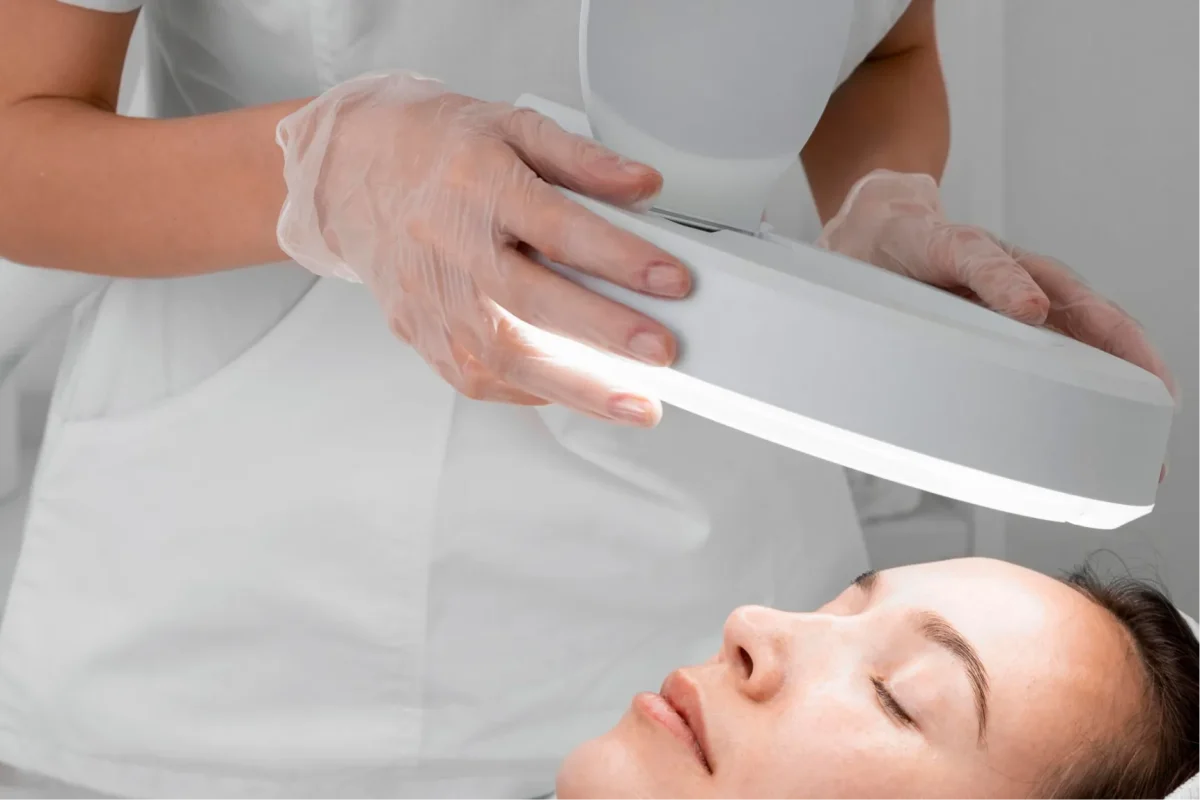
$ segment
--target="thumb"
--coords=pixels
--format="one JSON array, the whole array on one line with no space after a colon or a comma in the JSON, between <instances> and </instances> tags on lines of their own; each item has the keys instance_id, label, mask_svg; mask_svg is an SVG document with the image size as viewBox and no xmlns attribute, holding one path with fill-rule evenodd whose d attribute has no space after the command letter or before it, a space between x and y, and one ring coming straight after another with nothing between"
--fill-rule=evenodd
<instances>
[{"instance_id":1,"label":"thumb","mask_svg":"<svg viewBox=\"0 0 1200 800\"><path fill-rule=\"evenodd\" d=\"M648 207L662 187L662 175L651 167L625 158L594 141L567 132L549 118L530 109L516 109L500 121L501 136L526 164L546 181L606 202L629 207Z\"/></svg>"}]
</instances>

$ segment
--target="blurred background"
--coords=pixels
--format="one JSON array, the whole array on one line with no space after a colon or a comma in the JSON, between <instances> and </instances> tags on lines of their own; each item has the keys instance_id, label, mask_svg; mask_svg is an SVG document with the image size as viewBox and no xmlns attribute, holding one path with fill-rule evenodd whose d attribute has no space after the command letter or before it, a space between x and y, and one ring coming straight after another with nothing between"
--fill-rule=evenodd
<instances>
[{"instance_id":1,"label":"blurred background","mask_svg":"<svg viewBox=\"0 0 1200 800\"><path fill-rule=\"evenodd\" d=\"M1019 245L1059 257L1144 324L1178 377L1184 401L1172 431L1170 474L1152 514L1120 530L1104 533L1004 516L942 500L862 476L851 476L872 557L881 566L975 553L1002 557L1049 573L1069 568L1097 550L1109 549L1140 577L1159 577L1183 610L1197 616L1200 522L1198 518L1197 387L1200 245L1197 43L1200 11L1196 0L1158 0L1149 4L1118 0L944 0L938 4L938 26L952 109L953 145L943 193L952 217L985 226ZM0 313L0 593L17 555L25 489L40 440L42 424L65 338L66 319L41 329L34 342L14 343L19 308ZM812 240L816 235L814 215L798 168L779 188L768 219L782 233ZM145 46L139 34L134 41L122 90L122 110L136 114L143 108L139 77ZM19 285L25 268L0 262L0 293ZM102 282L78 276L61 276L79 297Z\"/></svg>"},{"instance_id":2,"label":"blurred background","mask_svg":"<svg viewBox=\"0 0 1200 800\"><path fill-rule=\"evenodd\" d=\"M1158 573L1180 606L1195 618L1198 604L1198 403L1198 234L1197 34L1199 5L1189 0L1143 3L1077 0L1005 0L1004 7L1003 231L1014 242L1058 256L1079 271L1098 289L1143 322L1177 377L1184 398L1174 423L1169 459L1170 473L1151 516L1104 536L1022 520L1009 521L1010 557L1041 569L1063 568L1098 546L1109 546L1143 574Z\"/></svg>"}]
</instances>

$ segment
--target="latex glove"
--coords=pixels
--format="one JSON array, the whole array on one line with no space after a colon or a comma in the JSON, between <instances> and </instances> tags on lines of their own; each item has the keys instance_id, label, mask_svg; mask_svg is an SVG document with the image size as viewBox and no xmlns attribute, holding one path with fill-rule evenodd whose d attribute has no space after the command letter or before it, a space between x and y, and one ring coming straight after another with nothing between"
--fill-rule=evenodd
<instances>
[{"instance_id":1,"label":"latex glove","mask_svg":"<svg viewBox=\"0 0 1200 800\"><path fill-rule=\"evenodd\" d=\"M277 227L282 250L315 274L364 282L377 298L395 334L412 345L452 386L472 398L527 404L560 403L593 416L638 425L653 425L662 414L657 400L632 394L538 349L529 333L529 324L638 361L661 366L673 362L677 344L665 326L579 286L533 260L531 252L643 293L680 298L690 290L690 274L676 258L582 208L550 185L557 184L614 204L633 206L647 203L661 188L662 177L650 167L626 161L590 140L571 135L538 113L449 93L441 83L409 73L362 76L332 89L278 123L277 139L283 151L287 198Z\"/></svg>"},{"instance_id":2,"label":"latex glove","mask_svg":"<svg viewBox=\"0 0 1200 800\"><path fill-rule=\"evenodd\" d=\"M1139 324L1118 306L1096 293L1066 266L1053 259L1009 246L979 227L952 223L944 215L936 183L929 175L905 174L879 170L866 175L851 189L838 214L826 224L817 245L960 294L1019 321L1048 327L1135 364L1161 378L1177 402L1179 398L1176 382Z\"/></svg>"}]
</instances>

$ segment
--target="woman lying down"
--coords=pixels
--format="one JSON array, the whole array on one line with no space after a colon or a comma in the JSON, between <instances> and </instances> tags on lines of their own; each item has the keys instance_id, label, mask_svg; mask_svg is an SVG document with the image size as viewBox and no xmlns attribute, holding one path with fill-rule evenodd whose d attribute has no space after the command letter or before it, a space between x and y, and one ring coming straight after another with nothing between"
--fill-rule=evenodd
<instances>
[{"instance_id":1,"label":"woman lying down","mask_svg":"<svg viewBox=\"0 0 1200 800\"><path fill-rule=\"evenodd\" d=\"M558 797L841 797L993 797L1162 798L1198 770L1198 643L1189 625L1159 591L1133 580L1103 581L1084 569L1061 581L1006 563L987 559L958 559L865 574L817 612L796 614L755 607L740 608L727 619L722 650L706 663L671 673L657 694L639 694L614 729L572 751L560 768ZM94 797L22 775L15 796Z\"/></svg>"},{"instance_id":2,"label":"woman lying down","mask_svg":"<svg viewBox=\"0 0 1200 800\"><path fill-rule=\"evenodd\" d=\"M558 778L558 797L1163 797L1198 770L1198 644L1188 623L1159 591L1133 580L1102 581L1085 569L1060 581L1008 563L983 559L960 559L868 573L815 613L786 613L758 607L741 608L728 617L722 650L705 664L672 672L657 694L640 694L613 730L577 748L564 762Z\"/></svg>"}]
</instances>

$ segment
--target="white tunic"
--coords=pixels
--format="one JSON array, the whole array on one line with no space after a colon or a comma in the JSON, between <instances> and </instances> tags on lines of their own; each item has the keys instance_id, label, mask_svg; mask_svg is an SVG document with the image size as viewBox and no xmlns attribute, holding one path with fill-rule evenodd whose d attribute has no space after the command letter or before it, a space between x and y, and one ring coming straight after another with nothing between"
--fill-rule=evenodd
<instances>
[{"instance_id":1,"label":"white tunic","mask_svg":"<svg viewBox=\"0 0 1200 800\"><path fill-rule=\"evenodd\" d=\"M712 655L727 612L745 602L803 610L826 600L866 565L864 549L842 470L669 408L653 432L617 428L552 408L538 410L474 402L457 396L406 346L394 340L363 286L313 278L291 263L186 279L118 280L80 311L58 385L19 562L0 636L0 761L106 792L139 795L531 796L550 792L559 759L576 743L613 723L635 691L656 686L671 668ZM405 67L442 78L458 92L506 101L525 91L580 108L577 56L578 3L557 0L155 0L145 4L149 35L148 85L157 116L199 114L311 94L365 71ZM905 2L856 0L856 22L841 73L847 76L896 20ZM118 12L140 5L130 0L77 0L76 4Z\"/></svg>"}]
</instances>

